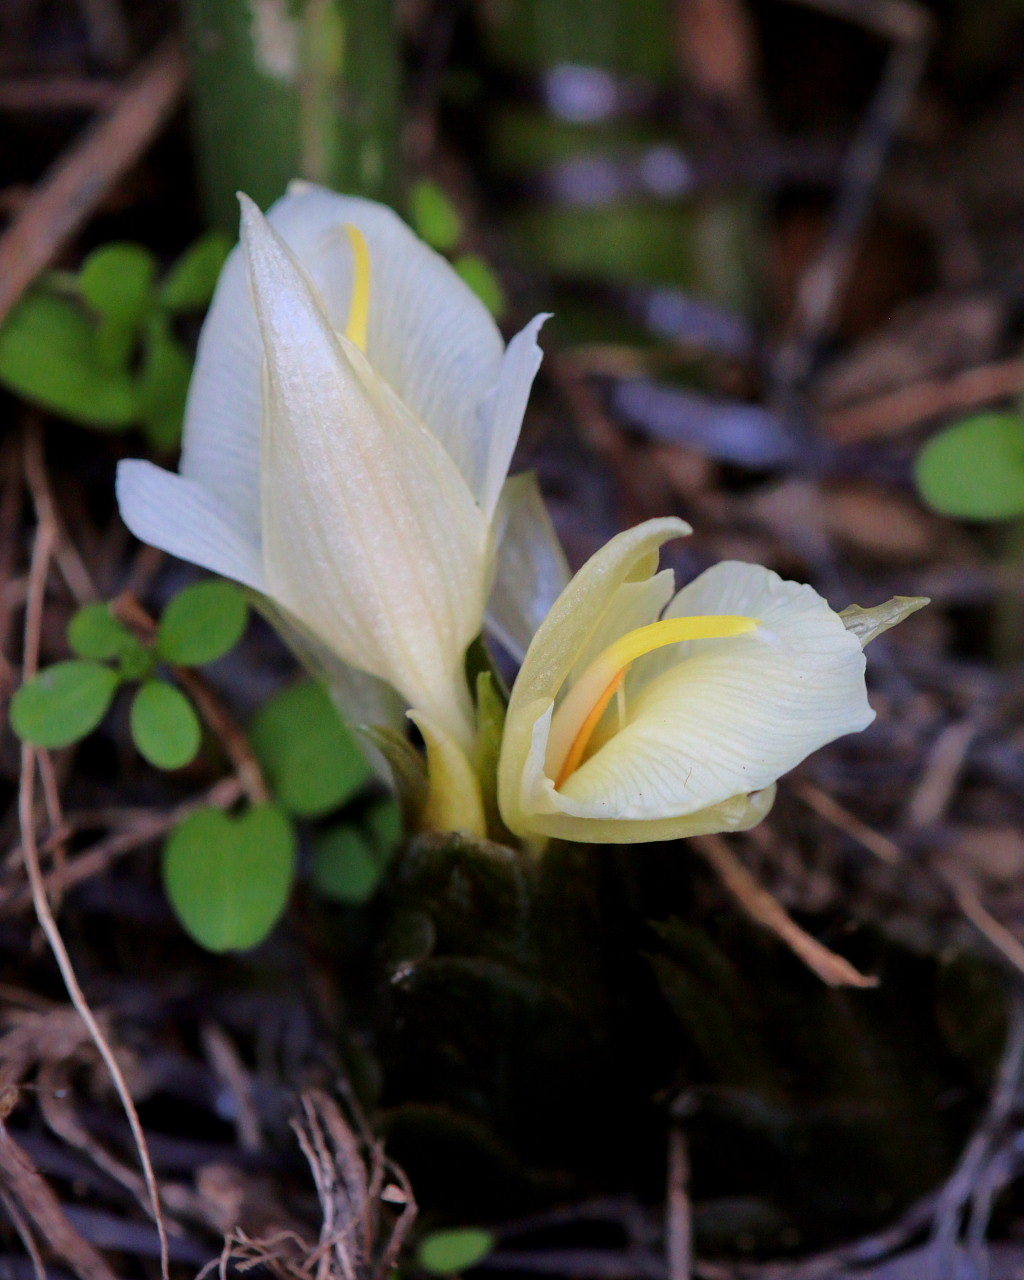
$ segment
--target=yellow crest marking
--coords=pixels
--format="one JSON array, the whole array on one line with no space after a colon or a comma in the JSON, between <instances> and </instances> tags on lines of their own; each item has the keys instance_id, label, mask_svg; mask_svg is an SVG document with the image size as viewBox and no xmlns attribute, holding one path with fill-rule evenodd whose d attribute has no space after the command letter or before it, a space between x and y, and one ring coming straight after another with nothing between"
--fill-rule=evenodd
<instances>
[{"instance_id":1,"label":"yellow crest marking","mask_svg":"<svg viewBox=\"0 0 1024 1280\"><path fill-rule=\"evenodd\" d=\"M371 283L371 258L368 244L361 230L352 224L345 224L344 229L347 234L353 255L353 280L351 300L345 332L346 337L365 352L367 339Z\"/></svg>"},{"instance_id":2,"label":"yellow crest marking","mask_svg":"<svg viewBox=\"0 0 1024 1280\"><path fill-rule=\"evenodd\" d=\"M594 732L613 697L620 691L629 669L638 658L665 646L692 640L729 638L755 631L760 624L758 620L738 615L705 615L661 620L629 632L607 648L591 663L572 687L553 718L550 741L555 758L562 757L557 769L555 785L559 789L582 762ZM563 756L559 746L567 745Z\"/></svg>"}]
</instances>

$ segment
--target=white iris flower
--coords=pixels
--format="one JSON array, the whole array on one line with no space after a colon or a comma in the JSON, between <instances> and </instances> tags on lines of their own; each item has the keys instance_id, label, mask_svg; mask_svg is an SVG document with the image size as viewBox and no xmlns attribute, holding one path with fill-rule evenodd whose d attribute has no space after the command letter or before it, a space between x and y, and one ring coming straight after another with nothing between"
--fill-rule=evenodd
<instances>
[{"instance_id":1,"label":"white iris flower","mask_svg":"<svg viewBox=\"0 0 1024 1280\"><path fill-rule=\"evenodd\" d=\"M652 520L614 538L581 568L539 627L511 693L499 765L499 802L504 823L521 838L554 837L587 842L637 842L748 828L763 818L773 804L776 780L812 752L841 735L864 729L875 718L866 695L863 644L926 601L900 599L876 610L850 610L844 618L810 587L786 581L760 565L720 562L677 593L671 570L657 572L660 545L691 530L680 519Z\"/></svg>"},{"instance_id":2,"label":"white iris flower","mask_svg":"<svg viewBox=\"0 0 1024 1280\"><path fill-rule=\"evenodd\" d=\"M560 560L548 522L529 518L539 499L529 481L519 478L503 496L507 472L541 354L536 338L545 316L536 317L506 348L486 307L445 262L384 205L296 183L265 217L242 196L242 241L225 266L203 330L188 403L179 475L137 459L119 466L118 495L123 518L139 539L253 588L298 648L327 674L354 720L385 720L409 706L425 734L470 750L474 717L463 667L467 646L481 630L491 590L498 601L494 627L512 647L523 647L536 621L524 603L538 597L518 583L525 562Z\"/></svg>"}]
</instances>

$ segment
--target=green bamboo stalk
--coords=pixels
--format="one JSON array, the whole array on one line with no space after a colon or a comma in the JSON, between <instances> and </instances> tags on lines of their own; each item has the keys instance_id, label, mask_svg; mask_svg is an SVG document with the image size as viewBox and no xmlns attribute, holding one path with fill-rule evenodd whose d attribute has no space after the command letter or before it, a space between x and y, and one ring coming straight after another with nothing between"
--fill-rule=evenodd
<instances>
[{"instance_id":1,"label":"green bamboo stalk","mask_svg":"<svg viewBox=\"0 0 1024 1280\"><path fill-rule=\"evenodd\" d=\"M209 222L232 232L237 226L236 192L243 189L264 207L282 194L289 180L301 176L337 189L394 203L397 191L400 61L391 0L186 0L185 10L193 64L193 120L200 179Z\"/></svg>"}]
</instances>

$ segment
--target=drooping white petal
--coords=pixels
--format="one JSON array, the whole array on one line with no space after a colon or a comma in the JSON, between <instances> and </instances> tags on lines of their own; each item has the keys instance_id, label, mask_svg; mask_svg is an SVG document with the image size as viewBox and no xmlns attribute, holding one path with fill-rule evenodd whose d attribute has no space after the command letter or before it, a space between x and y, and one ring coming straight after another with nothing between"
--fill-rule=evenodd
<instances>
[{"instance_id":1,"label":"drooping white petal","mask_svg":"<svg viewBox=\"0 0 1024 1280\"><path fill-rule=\"evenodd\" d=\"M264 345L267 371L261 449L263 549L267 590L344 660L387 681L456 737L467 737L470 711L461 667L466 647L481 626L484 602L486 529L472 495L446 451L410 414L352 343L335 333L314 290L283 243L250 202L243 201L243 238Z\"/></svg>"},{"instance_id":2,"label":"drooping white petal","mask_svg":"<svg viewBox=\"0 0 1024 1280\"><path fill-rule=\"evenodd\" d=\"M535 731L550 719L556 697L582 654L607 624L624 583L644 582L655 574L659 547L669 539L689 534L690 527L679 519L650 520L613 538L582 567L558 598L533 638L510 697L499 765L499 803L503 819L513 832L529 834L531 817L522 788L524 771L536 748Z\"/></svg>"},{"instance_id":3,"label":"drooping white petal","mask_svg":"<svg viewBox=\"0 0 1024 1280\"><path fill-rule=\"evenodd\" d=\"M513 657L521 662L536 630L569 580L569 569L534 473L522 473L509 479L504 485L491 535L496 547L495 574L488 605L486 625Z\"/></svg>"},{"instance_id":4,"label":"drooping white petal","mask_svg":"<svg viewBox=\"0 0 1024 1280\"><path fill-rule=\"evenodd\" d=\"M116 493L123 520L133 534L143 542L260 591L266 589L259 540L216 495L192 480L164 470L145 460L123 460L117 467Z\"/></svg>"},{"instance_id":5,"label":"drooping white petal","mask_svg":"<svg viewBox=\"0 0 1024 1280\"><path fill-rule=\"evenodd\" d=\"M502 338L487 308L441 257L420 241L393 211L372 201L340 195L310 184L297 183L266 215L317 288L332 328L342 333L348 318L353 276L352 249L344 228L351 223L364 234L372 260L366 356L381 377L446 447L479 497L485 478L496 473L488 441L518 433L519 422L510 427L510 409L493 400L496 413L481 419L479 406L503 378L510 407L526 376L535 326L504 364ZM182 472L203 481L253 524L258 520L258 456L262 349L243 256L235 249L225 265L202 333L186 415Z\"/></svg>"},{"instance_id":6,"label":"drooping white petal","mask_svg":"<svg viewBox=\"0 0 1024 1280\"><path fill-rule=\"evenodd\" d=\"M757 618L764 624L756 632L728 639L676 645L673 665L632 694L625 724L560 788L568 810L580 816L638 821L674 814L695 813L740 794L765 788L826 742L866 727L873 718L864 683L864 660L859 641L811 587L785 581L760 566L726 562L713 567L677 595L666 615L740 614Z\"/></svg>"},{"instance_id":7,"label":"drooping white petal","mask_svg":"<svg viewBox=\"0 0 1024 1280\"><path fill-rule=\"evenodd\" d=\"M468 442L471 449L469 481L487 520L491 517L501 494L520 432L530 392L543 355L537 341L538 332L550 315L546 313L537 316L511 340L502 358L497 380L478 408L476 428Z\"/></svg>"}]
</instances>

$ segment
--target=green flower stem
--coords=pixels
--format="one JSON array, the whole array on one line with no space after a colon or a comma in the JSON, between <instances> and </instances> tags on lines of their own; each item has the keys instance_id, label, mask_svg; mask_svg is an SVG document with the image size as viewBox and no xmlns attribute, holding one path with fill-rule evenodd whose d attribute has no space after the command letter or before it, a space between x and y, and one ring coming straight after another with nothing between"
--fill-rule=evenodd
<instances>
[{"instance_id":1,"label":"green flower stem","mask_svg":"<svg viewBox=\"0 0 1024 1280\"><path fill-rule=\"evenodd\" d=\"M344 191L393 202L396 192L400 78L399 54L391 0L207 0L186 0L185 8L193 62L194 129L208 217L213 224L233 233L238 222L236 191L243 190L264 208L279 197L292 177L304 177Z\"/></svg>"}]
</instances>

